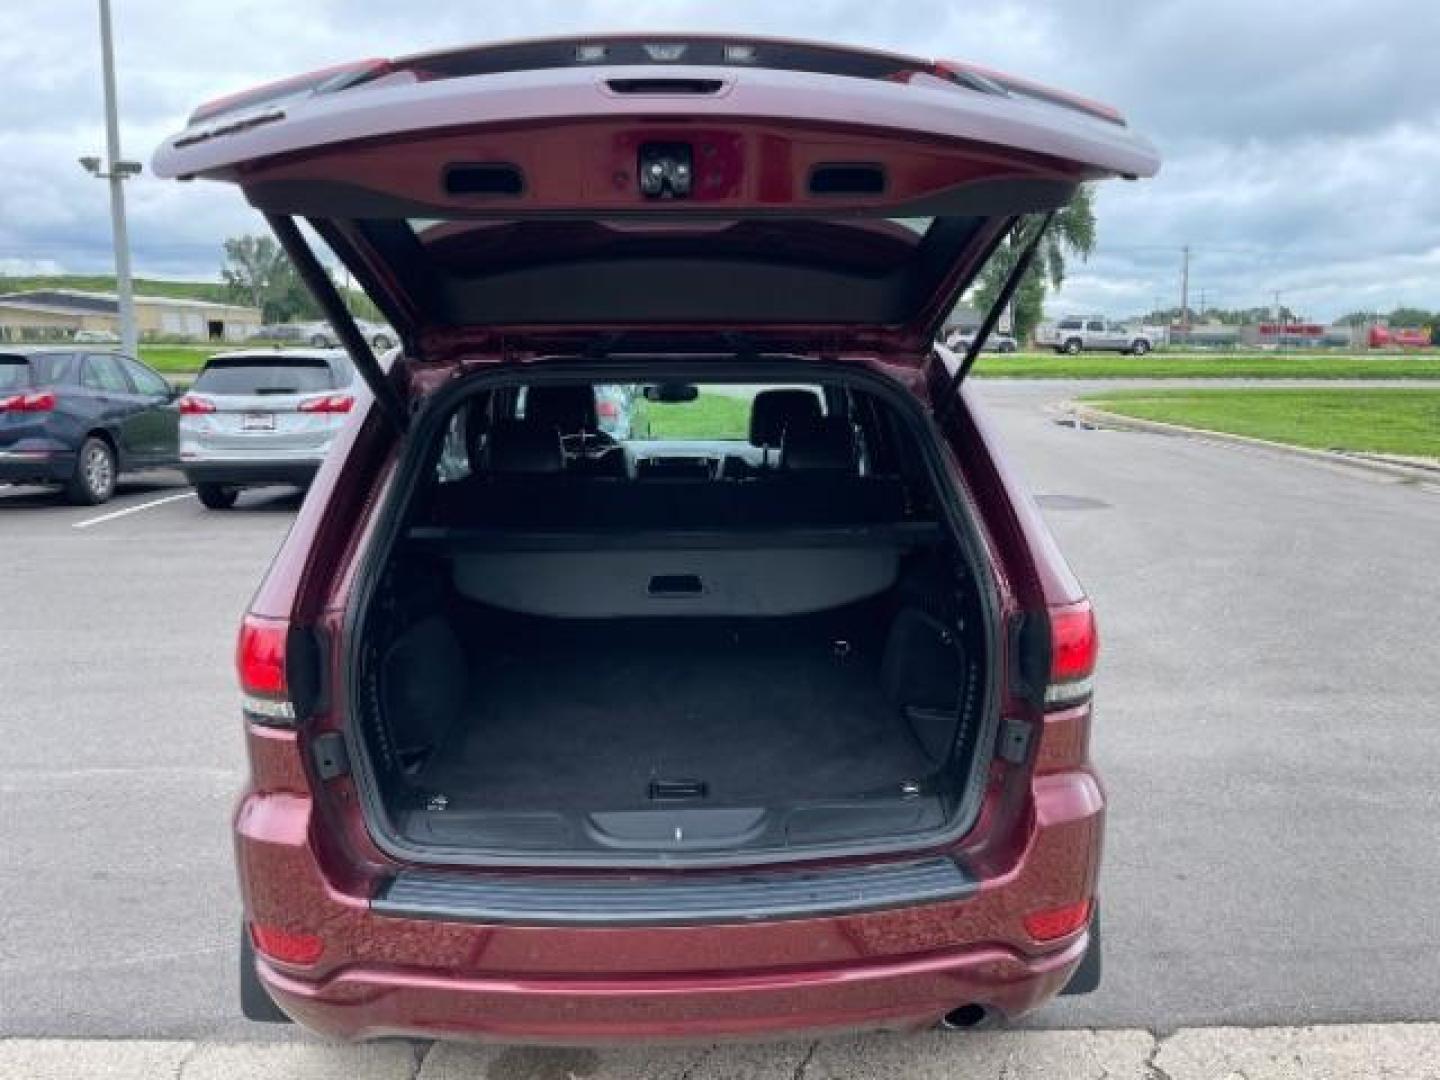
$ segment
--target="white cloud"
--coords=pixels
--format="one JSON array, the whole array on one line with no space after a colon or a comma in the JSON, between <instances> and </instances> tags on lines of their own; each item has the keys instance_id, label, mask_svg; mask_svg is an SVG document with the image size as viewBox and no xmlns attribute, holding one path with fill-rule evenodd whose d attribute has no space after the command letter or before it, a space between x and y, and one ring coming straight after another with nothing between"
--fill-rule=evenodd
<instances>
[{"instance_id":1,"label":"white cloud","mask_svg":"<svg viewBox=\"0 0 1440 1080\"><path fill-rule=\"evenodd\" d=\"M222 5L200 0L127 0L114 6L125 153L140 160L199 101L264 81L350 59L454 46L468 41L614 29L728 29L816 38L974 60L1118 104L1159 145L1167 161L1155 182L1106 185L1098 202L1100 247L1089 263L1077 265L1056 305L1121 314L1176 300L1181 245L1192 245L1192 293L1231 307L1265 304L1277 288L1289 303L1321 318L1366 306L1440 305L1440 80L1425 51L1440 37L1440 4L1410 0L1313 0L1300 12L1290 0L816 0L809 3L581 0L505 5L459 5L446 1L240 0ZM0 265L58 265L78 271L109 266L109 225L103 185L81 173L74 159L102 147L97 29L90 2L13 0L0 11L0 159L11 164L0 176ZM127 185L137 270L194 277L213 277L223 237L260 225L235 191L214 184L176 185L145 175Z\"/></svg>"},{"instance_id":2,"label":"white cloud","mask_svg":"<svg viewBox=\"0 0 1440 1080\"><path fill-rule=\"evenodd\" d=\"M62 272L62 265L53 259L30 259L0 258L0 276L48 275Z\"/></svg>"}]
</instances>

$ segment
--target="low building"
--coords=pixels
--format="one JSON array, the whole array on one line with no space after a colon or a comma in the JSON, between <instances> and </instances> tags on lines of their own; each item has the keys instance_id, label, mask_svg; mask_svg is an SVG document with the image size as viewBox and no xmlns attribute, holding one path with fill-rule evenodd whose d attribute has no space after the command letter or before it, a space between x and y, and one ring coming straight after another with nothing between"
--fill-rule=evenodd
<instances>
[{"instance_id":1,"label":"low building","mask_svg":"<svg viewBox=\"0 0 1440 1080\"><path fill-rule=\"evenodd\" d=\"M1299 348L1348 347L1356 343L1355 336L1350 328L1313 322L1288 321L1272 322L1245 325L1241 330L1241 343L1246 346L1264 348L1276 347Z\"/></svg>"},{"instance_id":2,"label":"low building","mask_svg":"<svg viewBox=\"0 0 1440 1080\"><path fill-rule=\"evenodd\" d=\"M0 340L64 340L81 331L119 335L118 299L114 294L50 288L0 295ZM135 296L136 331L142 339L177 338L201 341L242 341L256 333L261 323L261 311L252 307L173 297Z\"/></svg>"},{"instance_id":3,"label":"low building","mask_svg":"<svg viewBox=\"0 0 1440 1080\"><path fill-rule=\"evenodd\" d=\"M1193 323L1187 326L1175 325L1169 328L1169 341L1177 345L1200 348L1225 348L1239 345L1241 338L1241 327L1213 322Z\"/></svg>"}]
</instances>

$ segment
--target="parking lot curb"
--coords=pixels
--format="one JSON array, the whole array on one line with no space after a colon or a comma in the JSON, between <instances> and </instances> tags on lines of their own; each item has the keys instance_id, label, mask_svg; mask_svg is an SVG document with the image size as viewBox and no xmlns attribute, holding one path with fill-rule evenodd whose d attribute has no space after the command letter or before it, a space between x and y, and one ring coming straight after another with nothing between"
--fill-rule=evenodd
<instances>
[{"instance_id":1,"label":"parking lot curb","mask_svg":"<svg viewBox=\"0 0 1440 1080\"><path fill-rule=\"evenodd\" d=\"M1096 408L1077 401L1069 401L1061 407L1062 411L1081 422L1095 426L1155 434L1192 437L1274 451L1312 461L1334 464L1413 482L1440 483L1440 467L1395 460L1381 455L1309 448L1248 436L1128 416Z\"/></svg>"},{"instance_id":2,"label":"parking lot curb","mask_svg":"<svg viewBox=\"0 0 1440 1080\"><path fill-rule=\"evenodd\" d=\"M1264 1028L1187 1028L1162 1036L1140 1029L959 1032L908 1036L877 1034L808 1042L705 1046L554 1049L393 1041L344 1045L300 1037L282 1042L48 1040L0 1039L0 1077L30 1080L151 1080L158 1076L181 1080L456 1080L474 1077L585 1077L589 1080L668 1078L759 1080L802 1077L847 1080L1007 1077L1013 1080L1155 1080L1214 1080L1242 1076L1250 1080L1288 1080L1383 1076L1391 1080L1436 1080L1440 1075L1440 1023L1394 1023Z\"/></svg>"}]
</instances>

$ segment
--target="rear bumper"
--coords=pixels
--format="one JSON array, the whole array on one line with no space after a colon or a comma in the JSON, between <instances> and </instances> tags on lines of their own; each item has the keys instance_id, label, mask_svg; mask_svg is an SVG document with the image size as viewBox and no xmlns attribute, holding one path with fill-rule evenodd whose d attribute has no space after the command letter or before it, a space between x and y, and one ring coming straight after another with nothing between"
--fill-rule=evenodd
<instances>
[{"instance_id":1,"label":"rear bumper","mask_svg":"<svg viewBox=\"0 0 1440 1080\"><path fill-rule=\"evenodd\" d=\"M444 1037L550 1044L589 1044L614 1041L701 1040L877 1029L912 1030L931 1027L957 1006L978 1003L1009 1017L1026 1013L1060 992L1082 959L1089 939L1083 934L1058 953L1031 959L1000 947L976 947L900 962L840 965L783 974L738 974L722 977L516 979L448 976L434 972L354 966L317 985L283 975L261 959L256 966L262 981L281 1009L308 1028L333 1037L360 1039L395 1036Z\"/></svg>"},{"instance_id":2,"label":"rear bumper","mask_svg":"<svg viewBox=\"0 0 1440 1080\"><path fill-rule=\"evenodd\" d=\"M31 446L20 442L0 450L0 483L17 484L48 484L68 481L74 474L76 466L76 456L73 450L55 448L41 444Z\"/></svg>"},{"instance_id":3,"label":"rear bumper","mask_svg":"<svg viewBox=\"0 0 1440 1080\"><path fill-rule=\"evenodd\" d=\"M211 483L239 486L277 484L306 485L313 479L321 464L322 458L265 460L245 459L228 460L182 461L181 468L190 484Z\"/></svg>"},{"instance_id":4,"label":"rear bumper","mask_svg":"<svg viewBox=\"0 0 1440 1080\"><path fill-rule=\"evenodd\" d=\"M975 889L949 900L895 899L882 909L679 925L511 922L382 910L387 879L358 878L347 859L326 867L340 849L365 849L364 824L355 815L338 822L315 818L296 733L250 726L251 769L280 790L247 791L238 804L235 825L239 875L247 920L291 934L314 934L323 944L317 962L297 967L260 956L257 973L280 1007L306 1027L350 1040L395 1035L548 1043L758 1037L869 1028L919 1029L961 1005L980 1005L1012 1018L1039 1007L1063 988L1086 955L1088 928L1039 946L1025 932L1024 916L1096 895L1105 803L1097 779L1086 769L1050 774L1033 780L1029 804L1013 835L973 862ZM342 802L353 805L354 790L342 779Z\"/></svg>"}]
</instances>

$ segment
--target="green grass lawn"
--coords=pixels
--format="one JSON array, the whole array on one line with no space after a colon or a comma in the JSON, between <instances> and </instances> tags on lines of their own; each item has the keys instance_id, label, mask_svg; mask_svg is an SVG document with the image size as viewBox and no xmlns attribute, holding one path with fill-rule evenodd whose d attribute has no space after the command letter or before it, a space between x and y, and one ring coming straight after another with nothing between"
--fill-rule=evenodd
<instances>
[{"instance_id":1,"label":"green grass lawn","mask_svg":"<svg viewBox=\"0 0 1440 1080\"><path fill-rule=\"evenodd\" d=\"M1125 415L1315 448L1440 457L1440 389L1302 389L1260 389L1132 390L1085 397L1086 404Z\"/></svg>"},{"instance_id":2,"label":"green grass lawn","mask_svg":"<svg viewBox=\"0 0 1440 1080\"><path fill-rule=\"evenodd\" d=\"M199 371L208 357L216 353L237 347L233 344L213 345L162 345L140 344L139 351L141 360L162 374L193 374Z\"/></svg>"},{"instance_id":3,"label":"green grass lawn","mask_svg":"<svg viewBox=\"0 0 1440 1080\"><path fill-rule=\"evenodd\" d=\"M1071 378L1233 378L1382 379L1411 378L1440 380L1440 353L1344 355L1268 353L1264 354L1205 354L1155 353L1142 357L1095 353L1071 357L1048 353L984 354L978 362L974 374L987 377Z\"/></svg>"},{"instance_id":4,"label":"green grass lawn","mask_svg":"<svg viewBox=\"0 0 1440 1080\"><path fill-rule=\"evenodd\" d=\"M636 437L651 437L659 439L747 439L749 434L750 403L749 399L702 392L695 401L686 403L657 403L638 398L632 408L632 429Z\"/></svg>"},{"instance_id":5,"label":"green grass lawn","mask_svg":"<svg viewBox=\"0 0 1440 1080\"><path fill-rule=\"evenodd\" d=\"M1440 379L1440 354L1316 355L1267 354L1249 355L1207 354L1152 354L1141 358L1112 354L1089 354L1072 357L1048 353L984 354L975 368L976 376L1023 378L1175 378ZM211 345L141 345L141 359L165 374L194 374L208 357L235 344ZM686 404L644 405L674 419L660 422L682 424L679 434L658 437L701 437L684 431ZM738 416L733 398L706 404L696 414L696 423L710 423L709 419L699 419L704 410L725 410L728 416Z\"/></svg>"}]
</instances>

